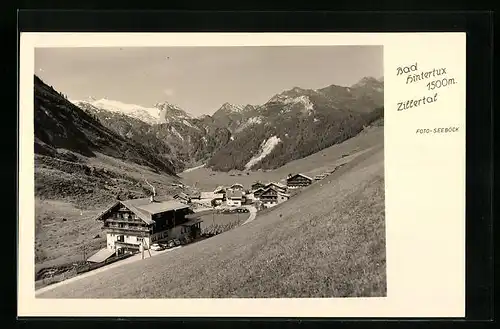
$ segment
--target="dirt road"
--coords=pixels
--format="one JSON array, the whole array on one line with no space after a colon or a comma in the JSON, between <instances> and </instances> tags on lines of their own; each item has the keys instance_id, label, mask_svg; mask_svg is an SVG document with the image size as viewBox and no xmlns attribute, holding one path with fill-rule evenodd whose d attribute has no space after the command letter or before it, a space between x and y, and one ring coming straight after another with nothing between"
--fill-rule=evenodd
<instances>
[{"instance_id":1,"label":"dirt road","mask_svg":"<svg viewBox=\"0 0 500 329\"><path fill-rule=\"evenodd\" d=\"M256 218L257 210L254 206L242 206L247 209L248 209L250 213L249 218L241 225L244 225L252 221Z\"/></svg>"}]
</instances>

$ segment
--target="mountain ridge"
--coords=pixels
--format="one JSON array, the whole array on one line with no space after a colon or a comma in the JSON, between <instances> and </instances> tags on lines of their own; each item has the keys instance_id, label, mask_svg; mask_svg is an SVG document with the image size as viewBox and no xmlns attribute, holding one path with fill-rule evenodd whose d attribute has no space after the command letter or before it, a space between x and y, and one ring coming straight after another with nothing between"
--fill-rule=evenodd
<instances>
[{"instance_id":1,"label":"mountain ridge","mask_svg":"<svg viewBox=\"0 0 500 329\"><path fill-rule=\"evenodd\" d=\"M139 142L145 142L160 154L165 154L176 167L176 171L206 163L212 169L217 170L273 168L283 164L295 157L307 155L303 148L309 148L317 151L318 147L325 147L351 137L362 130L364 125L383 115L383 78L365 77L350 86L341 86L333 84L319 89L307 89L296 86L276 94L260 105L244 105L225 102L211 115L194 116L178 106L167 102L160 102L148 109L150 117L145 119L144 108L136 108L129 104L125 110L120 112L115 108L108 110L94 106L90 102L78 103L86 112L94 115L107 127L125 137L129 137ZM253 158L258 158L254 165L250 168L247 163ZM288 157L280 152L293 152L293 157ZM320 141L315 145L312 136ZM266 150L262 150L262 145L266 145Z\"/></svg>"}]
</instances>

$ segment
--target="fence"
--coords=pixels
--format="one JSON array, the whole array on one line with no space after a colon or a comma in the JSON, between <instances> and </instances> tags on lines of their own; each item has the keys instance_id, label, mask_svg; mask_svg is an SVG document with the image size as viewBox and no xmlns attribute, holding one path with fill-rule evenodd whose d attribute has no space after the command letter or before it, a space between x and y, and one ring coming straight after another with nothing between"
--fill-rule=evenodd
<instances>
[{"instance_id":1,"label":"fence","mask_svg":"<svg viewBox=\"0 0 500 329\"><path fill-rule=\"evenodd\" d=\"M80 274L90 271L126 258L131 256L131 254L125 254L118 256L113 256L103 262L99 263L78 262L74 263L70 263L52 267L44 268L38 271L35 275L35 289L38 289L42 287L66 280Z\"/></svg>"},{"instance_id":2,"label":"fence","mask_svg":"<svg viewBox=\"0 0 500 329\"><path fill-rule=\"evenodd\" d=\"M212 236L217 235L230 230L240 225L240 222L236 221L225 224L213 224L203 229L201 233L202 236Z\"/></svg>"},{"instance_id":3,"label":"fence","mask_svg":"<svg viewBox=\"0 0 500 329\"><path fill-rule=\"evenodd\" d=\"M76 269L76 273L79 274L87 272L101 267L115 262L129 257L133 254L122 254L124 255L114 256L112 257L107 259L103 262L99 263L88 263L77 267Z\"/></svg>"}]
</instances>

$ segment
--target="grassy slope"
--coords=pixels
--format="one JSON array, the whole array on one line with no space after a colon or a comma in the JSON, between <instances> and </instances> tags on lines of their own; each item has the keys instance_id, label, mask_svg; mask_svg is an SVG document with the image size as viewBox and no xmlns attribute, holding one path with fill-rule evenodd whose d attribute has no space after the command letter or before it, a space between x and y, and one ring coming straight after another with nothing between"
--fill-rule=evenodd
<instances>
[{"instance_id":1,"label":"grassy slope","mask_svg":"<svg viewBox=\"0 0 500 329\"><path fill-rule=\"evenodd\" d=\"M321 173L330 168L338 161L348 160L349 158L342 159L342 155L354 153L356 151L362 151L383 143L383 127L372 127L356 136L340 144L332 146L305 158L293 161L275 170L266 172L262 171L254 171L248 172L232 171L228 173L219 172L215 172L207 168L201 168L190 172L179 174L185 183L192 186L196 185L199 189L210 191L220 185L230 185L236 182L243 184L246 188L250 188L251 184L257 180L268 181L279 181L284 179L288 173L303 173L313 175ZM233 174L236 176L229 176Z\"/></svg>"},{"instance_id":2,"label":"grassy slope","mask_svg":"<svg viewBox=\"0 0 500 329\"><path fill-rule=\"evenodd\" d=\"M179 297L184 298L209 297L323 297L386 296L386 289L383 158L383 147L379 146L355 158L348 164L333 174L321 184L315 184L288 201L260 215L253 222L217 236L163 255L103 272L57 288L47 292L39 297L112 298L134 297L159 298Z\"/></svg>"}]
</instances>

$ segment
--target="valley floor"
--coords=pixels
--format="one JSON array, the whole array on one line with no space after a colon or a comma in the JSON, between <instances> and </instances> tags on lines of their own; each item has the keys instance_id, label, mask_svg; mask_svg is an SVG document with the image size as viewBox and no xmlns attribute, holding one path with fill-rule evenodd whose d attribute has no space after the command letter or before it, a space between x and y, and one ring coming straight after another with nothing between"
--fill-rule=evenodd
<instances>
[{"instance_id":1,"label":"valley floor","mask_svg":"<svg viewBox=\"0 0 500 329\"><path fill-rule=\"evenodd\" d=\"M309 156L301 159L292 161L285 165L274 170L266 171L243 171L217 172L205 167L202 167L179 174L185 184L190 186L194 186L202 190L211 191L220 185L229 186L237 182L247 187L251 186L255 181L260 181L265 182L272 181L284 183L287 175L290 173L301 173L313 176L330 169L335 165L350 161L350 160L373 147L383 144L383 127L370 127L356 136L340 144L335 145Z\"/></svg>"}]
</instances>

